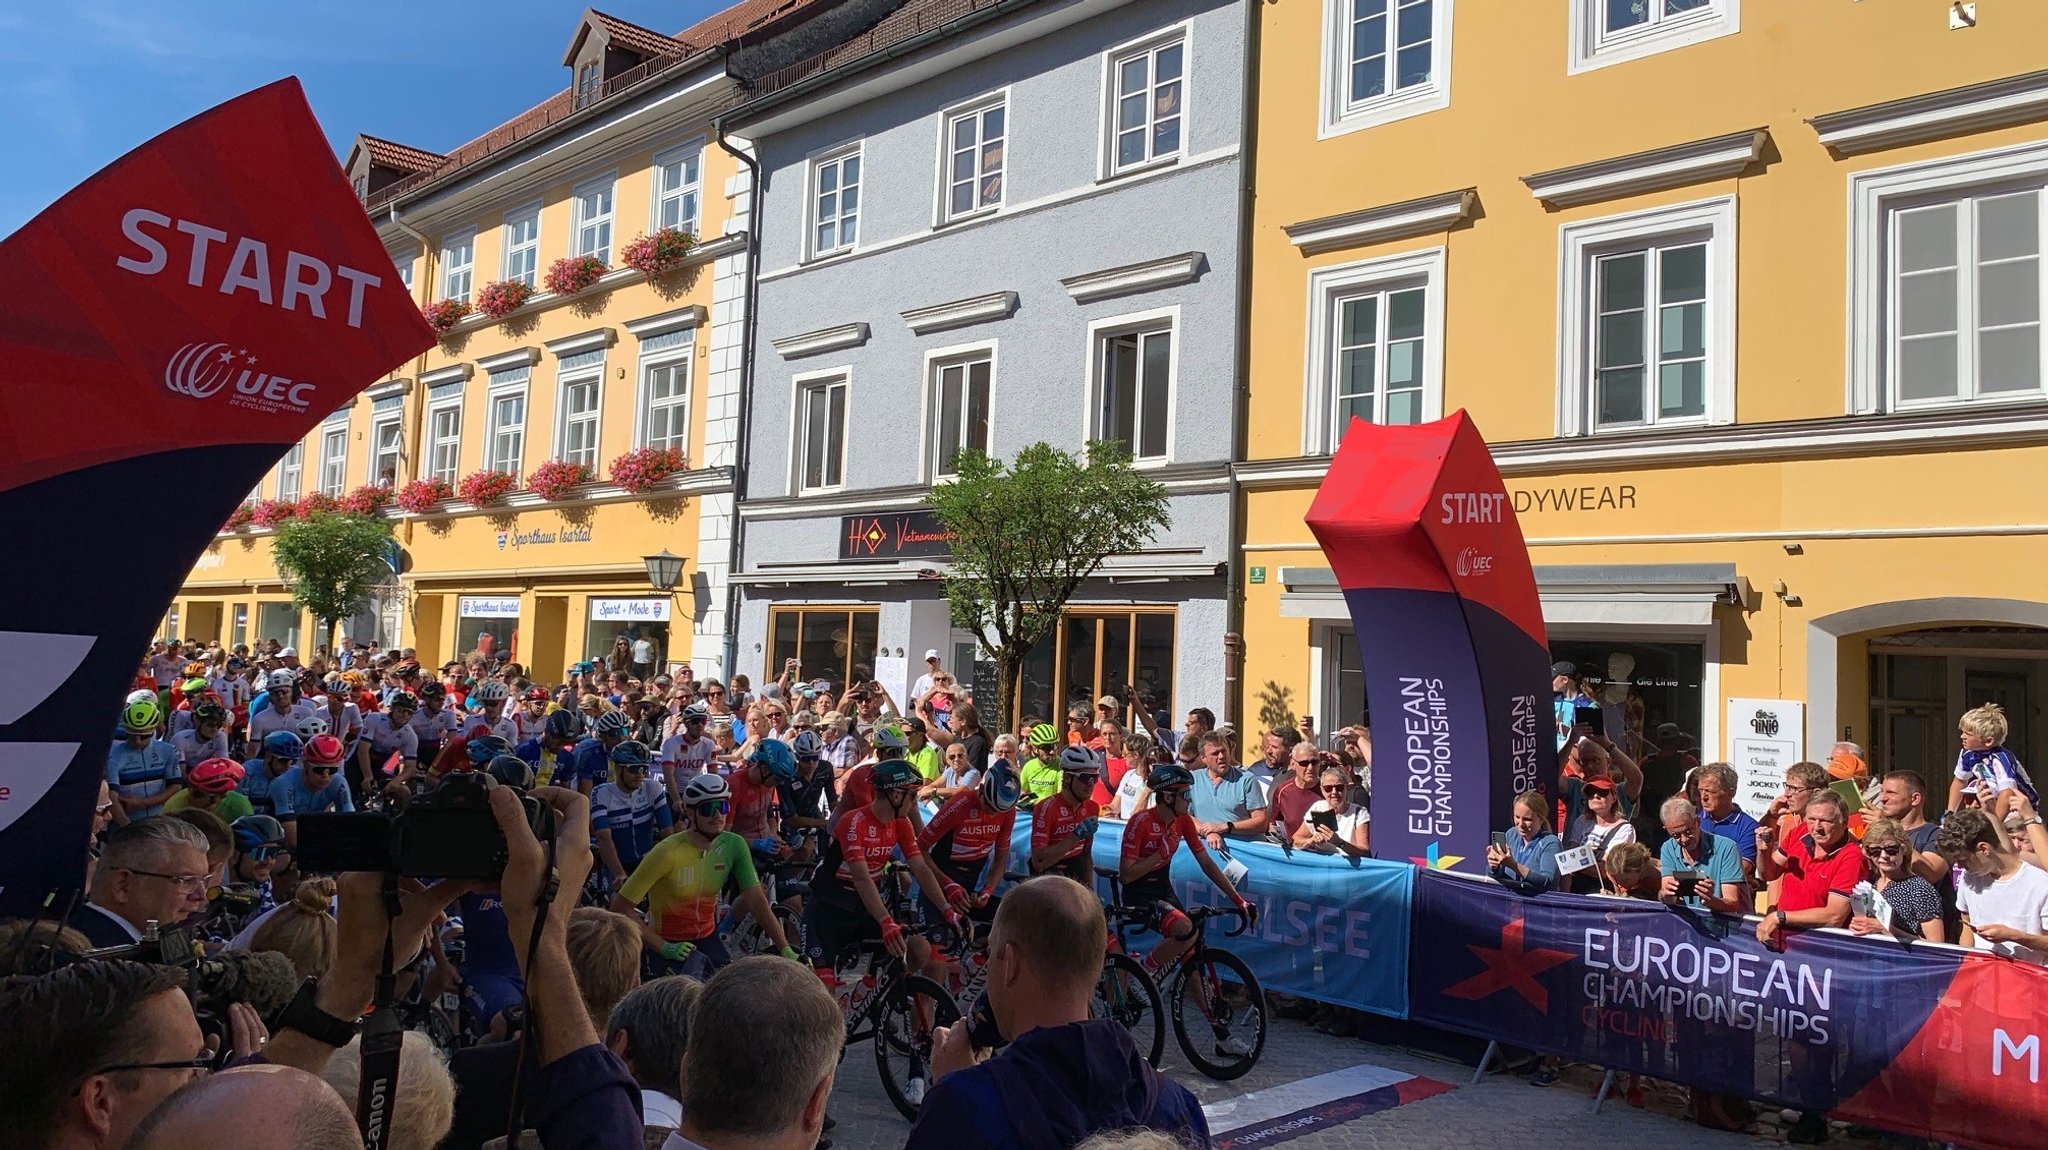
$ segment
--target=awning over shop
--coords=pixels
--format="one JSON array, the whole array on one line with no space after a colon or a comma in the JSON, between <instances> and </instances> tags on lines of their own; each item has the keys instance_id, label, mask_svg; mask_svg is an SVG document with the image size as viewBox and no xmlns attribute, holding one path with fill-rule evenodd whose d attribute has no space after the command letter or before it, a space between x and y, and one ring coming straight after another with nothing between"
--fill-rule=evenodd
<instances>
[{"instance_id":1,"label":"awning over shop","mask_svg":"<svg viewBox=\"0 0 2048 1150\"><path fill-rule=\"evenodd\" d=\"M1714 604L1745 602L1750 587L1731 562L1697 564L1620 564L1535 566L1534 571L1546 625L1614 625L1705 628L1711 625ZM1351 617L1332 569L1318 566L1289 566L1278 569L1282 590L1280 615L1287 617L1348 623Z\"/></svg>"}]
</instances>

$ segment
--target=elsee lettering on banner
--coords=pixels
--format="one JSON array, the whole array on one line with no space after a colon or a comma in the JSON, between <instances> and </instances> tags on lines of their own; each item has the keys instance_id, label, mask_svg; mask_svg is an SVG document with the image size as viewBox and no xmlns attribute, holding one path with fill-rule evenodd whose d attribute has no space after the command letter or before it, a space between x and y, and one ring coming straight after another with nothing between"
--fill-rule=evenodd
<instances>
[{"instance_id":1,"label":"elsee lettering on banner","mask_svg":"<svg viewBox=\"0 0 2048 1150\"><path fill-rule=\"evenodd\" d=\"M123 214L120 231L142 254L118 256L116 266L140 275L156 276L170 267L169 243L184 245L186 282L193 287L214 286L222 295L250 294L264 304L295 312L302 305L314 318L328 320L327 300L337 278L347 282L345 321L350 328L362 327L365 289L382 285L379 276L343 265L332 267L317 257L286 249L281 265L274 266L270 245L254 237L234 237L216 228L137 206ZM215 245L227 254L215 260ZM144 228L160 229L160 235Z\"/></svg>"}]
</instances>

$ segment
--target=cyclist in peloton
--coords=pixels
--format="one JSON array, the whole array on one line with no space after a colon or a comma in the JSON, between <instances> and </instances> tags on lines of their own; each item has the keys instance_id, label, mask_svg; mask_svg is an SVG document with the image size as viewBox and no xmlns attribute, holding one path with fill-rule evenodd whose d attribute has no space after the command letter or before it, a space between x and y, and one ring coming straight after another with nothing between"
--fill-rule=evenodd
<instances>
[{"instance_id":1,"label":"cyclist in peloton","mask_svg":"<svg viewBox=\"0 0 2048 1150\"><path fill-rule=\"evenodd\" d=\"M549 713L544 721L542 731L538 738L529 739L516 745L514 753L532 767L540 785L558 785L574 787L573 772L565 769L570 763L571 752L583 735L583 719L576 710L560 709ZM557 783L554 776L561 769L562 781Z\"/></svg>"},{"instance_id":2,"label":"cyclist in peloton","mask_svg":"<svg viewBox=\"0 0 2048 1150\"><path fill-rule=\"evenodd\" d=\"M972 917L985 922L993 917L992 899L1005 874L1021 787L1010 765L998 759L985 774L979 785L960 792L943 804L919 836L919 842L941 874L971 892Z\"/></svg>"},{"instance_id":3,"label":"cyclist in peloton","mask_svg":"<svg viewBox=\"0 0 2048 1150\"><path fill-rule=\"evenodd\" d=\"M590 725L591 734L576 744L566 764L558 757L552 785L565 788L574 788L588 797L596 784L609 777L609 756L611 749L626 740L631 722L619 711L607 711L597 717Z\"/></svg>"},{"instance_id":4,"label":"cyclist in peloton","mask_svg":"<svg viewBox=\"0 0 2048 1150\"><path fill-rule=\"evenodd\" d=\"M492 889L463 893L457 904L462 925L463 959L459 969L468 1028L475 1035L488 1034L493 1040L505 1038L511 1029L503 1015L524 1000L524 984L499 891ZM497 783L523 790L535 786L531 766L512 755L493 755L479 766ZM481 754L490 749L490 739L482 738L470 741L464 750Z\"/></svg>"},{"instance_id":5,"label":"cyclist in peloton","mask_svg":"<svg viewBox=\"0 0 2048 1150\"><path fill-rule=\"evenodd\" d=\"M780 834L780 786L786 780L796 778L797 768L793 751L789 744L775 739L767 739L758 744L743 763L733 770L728 780L731 798L730 829L747 840L759 866L777 864L789 858L791 850Z\"/></svg>"},{"instance_id":6,"label":"cyclist in peloton","mask_svg":"<svg viewBox=\"0 0 2048 1150\"><path fill-rule=\"evenodd\" d=\"M265 814L250 814L234 820L230 827L234 841L229 867L229 881L248 884L257 896L253 911L228 932L231 937L250 919L275 907L273 888L274 872L286 850L286 836L282 826L275 818Z\"/></svg>"},{"instance_id":7,"label":"cyclist in peloton","mask_svg":"<svg viewBox=\"0 0 2048 1150\"><path fill-rule=\"evenodd\" d=\"M1050 723L1038 723L1027 732L1028 756L1020 768L1020 780L1025 791L1042 801L1051 797L1061 789L1063 782L1060 778L1059 754L1064 742L1059 731Z\"/></svg>"},{"instance_id":8,"label":"cyclist in peloton","mask_svg":"<svg viewBox=\"0 0 2048 1150\"><path fill-rule=\"evenodd\" d=\"M459 716L446 708L447 690L438 680L430 680L420 684L416 695L421 708L413 714L410 725L417 738L417 759L420 764L433 764L444 743L454 736L460 725ZM392 696L414 693L404 687L391 691ZM418 667L413 665L410 678L418 679Z\"/></svg>"},{"instance_id":9,"label":"cyclist in peloton","mask_svg":"<svg viewBox=\"0 0 2048 1150\"><path fill-rule=\"evenodd\" d=\"M901 725L894 720L884 720L876 724L871 736L871 743L876 761L862 763L851 768L837 782L838 799L830 821L833 833L851 812L875 803L877 786L873 780L874 772L885 762L893 761L906 762L907 737ZM915 831L922 828L922 812L912 797L906 816ZM914 778L917 772L913 766L910 772Z\"/></svg>"},{"instance_id":10,"label":"cyclist in peloton","mask_svg":"<svg viewBox=\"0 0 2048 1150\"><path fill-rule=\"evenodd\" d=\"M1184 841L1208 879L1243 913L1248 926L1256 922L1256 908L1243 897L1206 848L1191 812L1192 775L1184 766L1169 764L1153 767L1146 780L1155 804L1133 816L1126 826L1122 843L1120 874L1127 906L1148 909L1146 925L1162 936L1162 942L1144 959L1149 970L1167 970L1187 951L1194 936L1194 926L1175 895L1169 877L1171 860ZM1218 1026L1216 1037L1218 1053L1239 1057L1251 1053L1251 1044L1241 1036L1230 1035ZM1206 1005L1206 979L1195 979L1194 986Z\"/></svg>"},{"instance_id":11,"label":"cyclist in peloton","mask_svg":"<svg viewBox=\"0 0 2048 1150\"><path fill-rule=\"evenodd\" d=\"M313 714L313 709L298 698L297 679L292 671L284 669L271 671L265 681L266 691L260 707L252 703L247 734L249 741L260 741L276 730L295 731L300 722Z\"/></svg>"},{"instance_id":12,"label":"cyclist in peloton","mask_svg":"<svg viewBox=\"0 0 2048 1150\"><path fill-rule=\"evenodd\" d=\"M666 837L675 823L661 785L649 778L650 758L646 745L629 739L609 750L612 779L594 788L591 799L591 823L601 859L610 880L608 890L620 890L659 838Z\"/></svg>"},{"instance_id":13,"label":"cyclist in peloton","mask_svg":"<svg viewBox=\"0 0 2048 1150\"><path fill-rule=\"evenodd\" d=\"M470 701L479 705L480 713L472 714L462 721L459 732L463 737L472 737L480 732L494 735L505 740L508 746L521 742L520 726L505 714L509 691L505 684L495 679L483 679L476 684L469 696Z\"/></svg>"},{"instance_id":14,"label":"cyclist in peloton","mask_svg":"<svg viewBox=\"0 0 2048 1150\"><path fill-rule=\"evenodd\" d=\"M199 763L208 759L226 757L228 753L228 737L225 730L228 718L227 709L219 701L201 700L188 711L188 726L174 731L169 742L177 752L182 769L188 772Z\"/></svg>"},{"instance_id":15,"label":"cyclist in peloton","mask_svg":"<svg viewBox=\"0 0 2048 1150\"><path fill-rule=\"evenodd\" d=\"M1091 796L1101 772L1101 760L1085 745L1067 746L1058 756L1062 783L1061 791L1040 801L1033 809L1030 868L1031 875L1062 874L1086 887L1093 888L1092 839L1099 822L1100 810ZM1049 724L1040 726L1044 730L1052 730Z\"/></svg>"},{"instance_id":16,"label":"cyclist in peloton","mask_svg":"<svg viewBox=\"0 0 2048 1150\"><path fill-rule=\"evenodd\" d=\"M303 741L292 731L275 731L261 740L259 757L244 763L245 774L238 788L250 801L253 814L275 815L275 807L271 791L273 784L299 763L304 751Z\"/></svg>"},{"instance_id":17,"label":"cyclist in peloton","mask_svg":"<svg viewBox=\"0 0 2048 1150\"><path fill-rule=\"evenodd\" d=\"M413 724L417 700L411 692L394 691L385 701L385 712L372 712L361 720L361 737L356 744L354 784L360 797L373 794L385 780L384 765L396 754L401 763L393 778L407 780L417 773L420 763L420 742L417 729Z\"/></svg>"},{"instance_id":18,"label":"cyclist in peloton","mask_svg":"<svg viewBox=\"0 0 2048 1150\"><path fill-rule=\"evenodd\" d=\"M796 775L781 784L782 804L787 827L798 834L822 832L829 824L834 794L831 771L822 765L823 742L814 731L800 730L790 744L796 763ZM816 845L813 840L804 848L808 851Z\"/></svg>"},{"instance_id":19,"label":"cyclist in peloton","mask_svg":"<svg viewBox=\"0 0 2048 1150\"><path fill-rule=\"evenodd\" d=\"M685 818L682 830L657 842L611 901L611 910L635 915L648 955L643 965L649 977L681 973L705 979L732 960L718 929L718 896L729 880L736 890L735 901L745 908L786 958L800 961L763 894L746 841L724 827L731 807L728 781L713 773L692 778L684 788ZM636 912L643 899L649 906L644 920Z\"/></svg>"}]
</instances>

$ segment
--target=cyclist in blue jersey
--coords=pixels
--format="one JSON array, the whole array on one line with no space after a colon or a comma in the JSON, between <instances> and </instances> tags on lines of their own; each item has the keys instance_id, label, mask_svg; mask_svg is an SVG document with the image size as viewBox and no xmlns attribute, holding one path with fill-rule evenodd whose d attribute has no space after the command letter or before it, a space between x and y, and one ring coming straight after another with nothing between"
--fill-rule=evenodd
<instances>
[{"instance_id":1,"label":"cyclist in blue jersey","mask_svg":"<svg viewBox=\"0 0 2048 1150\"><path fill-rule=\"evenodd\" d=\"M162 721L162 709L154 698L138 698L124 706L117 740L110 750L106 766L106 777L115 801L113 812L117 825L159 814L164 803L185 785L176 750L168 743L158 741L154 736Z\"/></svg>"},{"instance_id":2,"label":"cyclist in blue jersey","mask_svg":"<svg viewBox=\"0 0 2048 1150\"><path fill-rule=\"evenodd\" d=\"M649 778L650 756L646 745L629 739L610 749L611 780L596 787L591 798L592 826L606 872L611 880L609 890L619 890L660 837L665 837L675 823L662 786Z\"/></svg>"},{"instance_id":3,"label":"cyclist in blue jersey","mask_svg":"<svg viewBox=\"0 0 2048 1150\"><path fill-rule=\"evenodd\" d=\"M275 815L275 805L271 796L272 785L300 762L303 752L303 743L294 732L276 731L265 737L261 742L259 757L244 763L245 775L238 788L250 801L254 814Z\"/></svg>"},{"instance_id":4,"label":"cyclist in blue jersey","mask_svg":"<svg viewBox=\"0 0 2048 1150\"><path fill-rule=\"evenodd\" d=\"M301 763L287 771L272 783L271 792L275 815L284 825L288 842L296 848L297 816L333 812L353 812L355 807L348 784L340 773L346 750L334 735L319 735L306 744Z\"/></svg>"},{"instance_id":5,"label":"cyclist in blue jersey","mask_svg":"<svg viewBox=\"0 0 2048 1150\"><path fill-rule=\"evenodd\" d=\"M630 722L620 711L608 711L598 716L590 725L592 735L575 744L569 765L570 775L566 780L562 775L562 766L558 763L553 785L573 788L588 796L597 784L610 777L610 750L626 740Z\"/></svg>"},{"instance_id":6,"label":"cyclist in blue jersey","mask_svg":"<svg viewBox=\"0 0 2048 1150\"><path fill-rule=\"evenodd\" d=\"M498 1041L506 1036L508 1030L502 1017L505 1011L520 1004L524 997L524 985L499 892L491 891L461 894L457 905L463 929L462 994L472 1031Z\"/></svg>"},{"instance_id":7,"label":"cyclist in blue jersey","mask_svg":"<svg viewBox=\"0 0 2048 1150\"><path fill-rule=\"evenodd\" d=\"M563 709L548 713L541 734L519 743L513 752L532 767L539 785L560 785L573 786L573 771L569 769L571 754L583 733L583 719L575 710ZM557 770L562 772L563 783L558 784L554 781Z\"/></svg>"}]
</instances>

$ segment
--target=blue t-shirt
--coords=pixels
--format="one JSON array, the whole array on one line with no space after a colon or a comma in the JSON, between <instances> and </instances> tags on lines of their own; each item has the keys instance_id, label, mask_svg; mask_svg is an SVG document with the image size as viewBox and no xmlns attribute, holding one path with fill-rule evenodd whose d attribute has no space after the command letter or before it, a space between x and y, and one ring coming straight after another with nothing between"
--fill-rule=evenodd
<instances>
[{"instance_id":1,"label":"blue t-shirt","mask_svg":"<svg viewBox=\"0 0 2048 1150\"><path fill-rule=\"evenodd\" d=\"M353 800L345 779L337 772L325 786L316 790L310 787L301 765L295 765L271 783L270 795L274 808L274 815L281 820L289 820L301 814L354 811Z\"/></svg>"},{"instance_id":2,"label":"blue t-shirt","mask_svg":"<svg viewBox=\"0 0 2048 1150\"><path fill-rule=\"evenodd\" d=\"M1693 870L1710 880L1717 892L1721 885L1731 883L1740 885L1744 882L1740 853L1734 841L1723 835L1706 831L1703 823L1700 844L1700 861L1687 863L1681 857L1677 839L1667 839L1660 850L1660 867L1664 876L1669 877L1679 870ZM1690 906L1703 907L1703 902L1695 895L1686 895L1683 900Z\"/></svg>"},{"instance_id":3,"label":"blue t-shirt","mask_svg":"<svg viewBox=\"0 0 2048 1150\"><path fill-rule=\"evenodd\" d=\"M1718 819L1705 810L1699 811L1699 822L1703 830L1730 840L1735 844L1742 859L1753 864L1756 858L1755 834L1758 826L1757 821L1740 810L1739 806L1734 806L1726 818Z\"/></svg>"},{"instance_id":4,"label":"blue t-shirt","mask_svg":"<svg viewBox=\"0 0 2048 1150\"><path fill-rule=\"evenodd\" d=\"M125 739L114 743L110 750L106 767L106 779L115 794L130 798L158 797L183 778L178 755L172 744L153 739L139 748L132 746ZM147 817L161 813L160 805L131 813L132 817Z\"/></svg>"},{"instance_id":5,"label":"blue t-shirt","mask_svg":"<svg viewBox=\"0 0 2048 1150\"><path fill-rule=\"evenodd\" d=\"M1268 802L1264 788L1256 776L1232 764L1218 780L1205 768L1195 769L1192 793L1192 813L1196 821L1218 823L1246 821L1252 813L1267 808Z\"/></svg>"}]
</instances>

